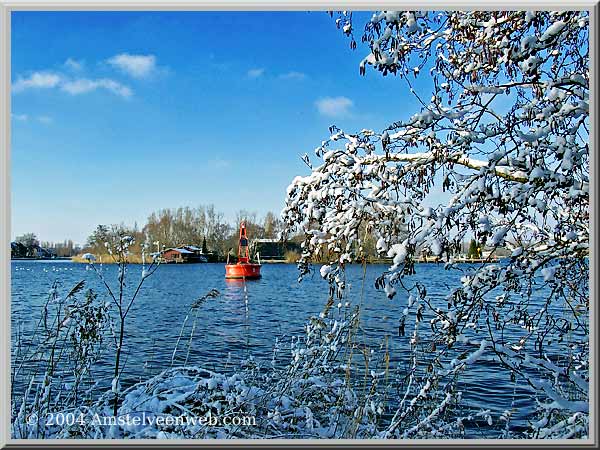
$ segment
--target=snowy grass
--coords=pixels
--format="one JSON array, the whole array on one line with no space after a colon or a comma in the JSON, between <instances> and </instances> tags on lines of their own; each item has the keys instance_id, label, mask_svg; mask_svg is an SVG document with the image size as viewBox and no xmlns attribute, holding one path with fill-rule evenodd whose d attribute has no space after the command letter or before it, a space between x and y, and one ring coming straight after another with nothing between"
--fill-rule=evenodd
<instances>
[{"instance_id":1,"label":"snowy grass","mask_svg":"<svg viewBox=\"0 0 600 450\"><path fill-rule=\"evenodd\" d=\"M107 253L105 254L95 254L96 260L97 263L108 264L118 264L118 261L116 261ZM128 256L128 262L131 264L144 264L147 260L147 256L145 257L141 254L130 253ZM83 263L87 264L89 263L88 259L84 258L84 255L72 256L71 260L76 263Z\"/></svg>"}]
</instances>

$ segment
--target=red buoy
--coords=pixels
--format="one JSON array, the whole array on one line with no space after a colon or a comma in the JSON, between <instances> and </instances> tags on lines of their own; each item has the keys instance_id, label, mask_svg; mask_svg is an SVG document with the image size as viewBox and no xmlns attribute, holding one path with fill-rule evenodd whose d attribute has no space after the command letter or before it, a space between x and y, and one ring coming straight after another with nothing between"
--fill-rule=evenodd
<instances>
[{"instance_id":1,"label":"red buoy","mask_svg":"<svg viewBox=\"0 0 600 450\"><path fill-rule=\"evenodd\" d=\"M229 264L229 261L225 266L226 273L225 278L228 279L258 279L262 277L260 271L261 265L257 263L251 263L249 255L248 240L246 230L245 222L242 222L240 226L240 230L238 250L238 260L236 264Z\"/></svg>"}]
</instances>

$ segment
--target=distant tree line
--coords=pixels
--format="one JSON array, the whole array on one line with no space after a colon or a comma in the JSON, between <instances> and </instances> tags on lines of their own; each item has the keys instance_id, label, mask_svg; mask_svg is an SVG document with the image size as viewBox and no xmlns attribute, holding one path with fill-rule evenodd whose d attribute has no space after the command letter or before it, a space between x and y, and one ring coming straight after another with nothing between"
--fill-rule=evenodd
<instances>
[{"instance_id":1,"label":"distant tree line","mask_svg":"<svg viewBox=\"0 0 600 450\"><path fill-rule=\"evenodd\" d=\"M283 225L279 217L273 212L268 212L262 217L255 212L241 210L236 213L233 223L228 222L222 212L217 211L214 205L202 205L196 208L186 207L161 209L150 214L145 225L141 228L136 222L132 227L125 224L98 225L88 238L83 248L69 239L62 242L40 242L35 233L27 233L16 237L11 244L11 258L27 258L70 257L86 252L97 254L107 254L107 244L113 247L122 236L132 236L135 242L129 247L132 254L141 255L143 245L147 246L147 255L166 249L192 245L201 248L204 254L211 254L215 260L223 260L231 250L237 249L239 227L240 221L245 221L248 234L251 239L278 239L283 231ZM363 257L368 261L380 260L376 247L376 240L368 228L363 225L359 230L362 240L362 245L353 249L360 261ZM464 243L463 253L469 258L481 258L482 244L472 240ZM302 234L288 235L287 239L295 243L301 242ZM300 257L297 251L290 251L286 258L293 262ZM506 256L509 252L501 248L496 251L496 256ZM325 250L316 261L327 261L328 257ZM400 230L400 234L407 235L408 230Z\"/></svg>"},{"instance_id":2,"label":"distant tree line","mask_svg":"<svg viewBox=\"0 0 600 450\"><path fill-rule=\"evenodd\" d=\"M81 252L81 247L74 244L72 240L66 240L62 243L46 242L40 242L35 233L26 233L16 237L11 244L11 258L41 258L64 257L71 257Z\"/></svg>"},{"instance_id":3,"label":"distant tree line","mask_svg":"<svg viewBox=\"0 0 600 450\"><path fill-rule=\"evenodd\" d=\"M243 210L237 212L233 223L228 222L222 212L217 211L214 205L202 205L196 208L186 207L161 209L150 214L145 225L140 228L136 223L133 227L129 227L124 224L116 225L99 225L88 238L84 250L88 252L99 254L106 253L106 243L125 235L134 236L135 242L130 249L131 253L140 254L142 250L142 245L146 244L148 253L154 252L168 248L175 248L187 245L193 245L203 249L205 253L213 252L223 258L232 249L236 249L239 236L239 225L241 221L245 221L248 234L252 239L268 238L277 240L283 227L281 221L275 213L269 211L261 218L257 213Z\"/></svg>"},{"instance_id":4,"label":"distant tree line","mask_svg":"<svg viewBox=\"0 0 600 450\"><path fill-rule=\"evenodd\" d=\"M81 246L75 244L72 240L69 239L62 242L55 242L41 241L41 247L50 251L58 257L70 257L80 253L82 249Z\"/></svg>"}]
</instances>

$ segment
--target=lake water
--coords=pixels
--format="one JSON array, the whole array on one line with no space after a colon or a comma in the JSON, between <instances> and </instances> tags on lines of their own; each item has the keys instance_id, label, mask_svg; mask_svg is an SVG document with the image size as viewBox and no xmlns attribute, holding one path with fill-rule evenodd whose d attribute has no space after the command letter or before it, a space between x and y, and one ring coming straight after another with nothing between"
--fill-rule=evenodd
<instances>
[{"instance_id":1,"label":"lake water","mask_svg":"<svg viewBox=\"0 0 600 450\"><path fill-rule=\"evenodd\" d=\"M258 360L270 363L276 338L285 352L291 336L301 334L308 316L320 314L327 300L328 284L316 272L299 283L296 265L268 264L262 266L263 278L254 282L225 281L223 264L193 264L189 265L162 265L155 274L148 278L128 317L127 334L124 350L126 362L124 385L147 378L170 366L171 356L191 303L212 289L220 290L221 296L206 301L200 310L188 363L222 371L251 355ZM92 288L109 300L97 275L85 265L62 261L12 261L12 314L13 342L18 326L27 334L36 321L53 282L59 279L64 295L78 280L85 280L87 288ZM387 267L383 265L370 265L365 268L362 324L373 343L380 343L387 334L392 366L408 365L410 328L404 337L398 336L398 321L407 302L406 296L400 292L390 301L382 291L375 290L374 281ZM512 406L521 410L520 422L525 426L529 407L533 405L531 392L511 381L505 370L500 370L492 361L484 361L469 371L464 380L464 400L473 407L491 408L496 416ZM429 298L444 300L449 290L461 277L461 272L444 270L443 265L419 264L416 279L426 282ZM349 300L356 303L360 301L363 284L363 267L351 264L347 270ZM109 389L113 368L107 363L96 369L96 378L102 381L101 389ZM103 265L102 270L106 278L116 287L116 265ZM128 275L132 281L138 281L142 270L141 265L130 265ZM180 348L187 348L187 342L182 342Z\"/></svg>"}]
</instances>

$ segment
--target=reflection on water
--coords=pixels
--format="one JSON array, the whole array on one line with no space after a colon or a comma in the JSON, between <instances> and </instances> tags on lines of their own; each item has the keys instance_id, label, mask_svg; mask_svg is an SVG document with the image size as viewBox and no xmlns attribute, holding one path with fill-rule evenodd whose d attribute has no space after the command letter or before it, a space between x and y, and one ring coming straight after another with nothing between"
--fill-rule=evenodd
<instances>
[{"instance_id":1,"label":"reflection on water","mask_svg":"<svg viewBox=\"0 0 600 450\"><path fill-rule=\"evenodd\" d=\"M224 293L225 299L228 299L230 304L236 304L236 311L230 312L237 317L242 318L244 335L245 356L249 357L251 354L251 334L250 309L248 283L252 283L257 280L226 279L225 281L226 287ZM228 342L231 343L235 340L232 336Z\"/></svg>"}]
</instances>

